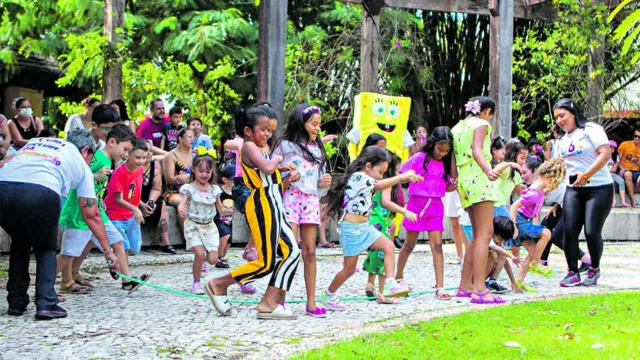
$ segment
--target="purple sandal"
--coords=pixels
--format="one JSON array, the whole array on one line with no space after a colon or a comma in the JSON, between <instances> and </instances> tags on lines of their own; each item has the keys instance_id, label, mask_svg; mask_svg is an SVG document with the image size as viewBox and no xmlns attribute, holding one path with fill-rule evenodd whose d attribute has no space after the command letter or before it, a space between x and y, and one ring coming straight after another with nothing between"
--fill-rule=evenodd
<instances>
[{"instance_id":1,"label":"purple sandal","mask_svg":"<svg viewBox=\"0 0 640 360\"><path fill-rule=\"evenodd\" d=\"M470 298L472 294L466 291L460 287L459 287L455 296L458 298Z\"/></svg>"},{"instance_id":2,"label":"purple sandal","mask_svg":"<svg viewBox=\"0 0 640 360\"><path fill-rule=\"evenodd\" d=\"M479 299L475 299L471 298L470 302L476 304L504 304L505 300L497 296L492 296L492 299L486 301L483 297L491 292L487 289L485 292L481 293L475 292L474 290L473 294L477 295Z\"/></svg>"}]
</instances>

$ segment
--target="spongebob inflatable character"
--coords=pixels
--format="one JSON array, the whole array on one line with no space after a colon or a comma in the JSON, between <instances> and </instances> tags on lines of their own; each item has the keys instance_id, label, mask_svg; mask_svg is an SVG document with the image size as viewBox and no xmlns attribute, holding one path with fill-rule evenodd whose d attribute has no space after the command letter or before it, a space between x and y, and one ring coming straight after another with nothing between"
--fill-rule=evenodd
<instances>
[{"instance_id":1,"label":"spongebob inflatable character","mask_svg":"<svg viewBox=\"0 0 640 360\"><path fill-rule=\"evenodd\" d=\"M355 97L355 107L354 112L353 129L346 135L349 141L348 148L350 158L352 162L361 151L368 136L375 133L382 135L386 138L387 144L387 149L394 153L404 161L408 159L409 153L408 148L415 143L407 129L411 103L411 99L407 97L397 97L382 95L374 93L361 93Z\"/></svg>"}]
</instances>

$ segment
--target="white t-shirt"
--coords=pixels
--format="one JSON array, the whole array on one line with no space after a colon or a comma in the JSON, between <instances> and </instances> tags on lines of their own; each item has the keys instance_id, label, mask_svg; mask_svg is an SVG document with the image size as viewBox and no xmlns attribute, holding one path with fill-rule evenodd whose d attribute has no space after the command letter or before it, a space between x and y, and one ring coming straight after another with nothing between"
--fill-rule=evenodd
<instances>
[{"instance_id":1,"label":"white t-shirt","mask_svg":"<svg viewBox=\"0 0 640 360\"><path fill-rule=\"evenodd\" d=\"M272 157L275 155L281 155L283 158L282 164L295 163L296 169L300 174L300 180L290 184L306 194L318 195L318 182L324 173L324 169L320 169L319 164L307 160L304 156L301 147L287 140L282 140L276 149L272 153ZM306 146L316 159L322 159L322 154L321 149L316 144L311 144Z\"/></svg>"},{"instance_id":2,"label":"white t-shirt","mask_svg":"<svg viewBox=\"0 0 640 360\"><path fill-rule=\"evenodd\" d=\"M583 173L596 161L597 155L596 148L604 145L608 146L609 141L603 128L599 125L592 123L587 123L584 129L577 128L574 132L566 134L557 141L556 148L556 157L560 157L565 160L567 171L567 180L570 175L575 175L579 173ZM612 184L613 180L607 166L605 165L590 177L590 182L584 185L586 187L593 187Z\"/></svg>"},{"instance_id":3,"label":"white t-shirt","mask_svg":"<svg viewBox=\"0 0 640 360\"><path fill-rule=\"evenodd\" d=\"M550 192L545 195L545 198L548 202L553 203L557 203L561 208L563 207L563 203L564 195L566 191L567 183L563 182L557 188Z\"/></svg>"},{"instance_id":4,"label":"white t-shirt","mask_svg":"<svg viewBox=\"0 0 640 360\"><path fill-rule=\"evenodd\" d=\"M353 128L346 136L347 139L357 145L359 144L361 135L359 129L355 128ZM406 130L403 137L403 146L404 148L408 148L415 144L415 142L408 130Z\"/></svg>"},{"instance_id":5,"label":"white t-shirt","mask_svg":"<svg viewBox=\"0 0 640 360\"><path fill-rule=\"evenodd\" d=\"M40 185L54 191L60 195L65 194L72 189L76 190L79 197L90 198L95 198L93 175L89 167L76 147L71 143L59 139L45 138L33 138L20 150L17 156L5 164L0 170L0 181L28 183Z\"/></svg>"},{"instance_id":6,"label":"white t-shirt","mask_svg":"<svg viewBox=\"0 0 640 360\"><path fill-rule=\"evenodd\" d=\"M69 134L72 131L76 129L86 129L84 126L82 119L83 114L72 114L68 119L65 125L64 130L65 134Z\"/></svg>"}]
</instances>

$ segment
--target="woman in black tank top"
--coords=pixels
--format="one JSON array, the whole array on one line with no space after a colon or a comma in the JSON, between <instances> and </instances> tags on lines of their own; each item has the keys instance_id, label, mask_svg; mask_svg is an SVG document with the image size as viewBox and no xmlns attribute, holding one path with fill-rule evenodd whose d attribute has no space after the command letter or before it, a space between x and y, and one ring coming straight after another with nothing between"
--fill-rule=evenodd
<instances>
[{"instance_id":1,"label":"woman in black tank top","mask_svg":"<svg viewBox=\"0 0 640 360\"><path fill-rule=\"evenodd\" d=\"M141 198L140 207L145 217L145 223L156 226L162 241L162 251L166 253L176 254L176 250L171 246L168 231L168 224L169 218L166 206L162 196L162 177L161 164L153 159L153 154L150 150L143 166L144 172L141 193ZM147 203L152 202L154 206L150 207Z\"/></svg>"},{"instance_id":2,"label":"woman in black tank top","mask_svg":"<svg viewBox=\"0 0 640 360\"><path fill-rule=\"evenodd\" d=\"M9 129L11 133L12 145L17 151L21 148L31 139L35 137L44 127L42 121L38 118L33 116L33 112L29 100L23 97L21 97L14 100L14 110L16 115L9 123Z\"/></svg>"}]
</instances>

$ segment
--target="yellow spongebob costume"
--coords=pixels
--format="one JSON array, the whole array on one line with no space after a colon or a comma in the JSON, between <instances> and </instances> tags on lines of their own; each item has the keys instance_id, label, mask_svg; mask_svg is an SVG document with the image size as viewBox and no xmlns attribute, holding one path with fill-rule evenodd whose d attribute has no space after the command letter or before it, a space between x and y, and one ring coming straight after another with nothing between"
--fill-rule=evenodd
<instances>
[{"instance_id":1,"label":"yellow spongebob costume","mask_svg":"<svg viewBox=\"0 0 640 360\"><path fill-rule=\"evenodd\" d=\"M408 160L409 154L408 148L415 143L407 129L411 104L411 98L405 97L397 97L389 96L373 93L361 93L355 97L353 128L346 136L349 141L348 148L350 158L352 162L361 151L368 136L375 133L382 135L387 139L387 149L399 156L404 161Z\"/></svg>"}]
</instances>

